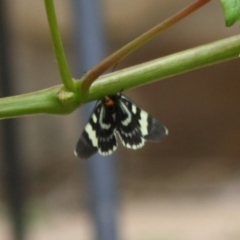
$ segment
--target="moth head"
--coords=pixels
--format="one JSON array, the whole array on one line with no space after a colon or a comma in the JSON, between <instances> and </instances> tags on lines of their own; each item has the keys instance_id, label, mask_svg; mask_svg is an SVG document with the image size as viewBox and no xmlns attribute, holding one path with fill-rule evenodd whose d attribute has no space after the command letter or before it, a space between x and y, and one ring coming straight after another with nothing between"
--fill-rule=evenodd
<instances>
[{"instance_id":1,"label":"moth head","mask_svg":"<svg viewBox=\"0 0 240 240\"><path fill-rule=\"evenodd\" d=\"M114 113L116 109L117 101L117 96L115 95L111 96L105 96L103 100L102 101L104 105L109 112Z\"/></svg>"}]
</instances>

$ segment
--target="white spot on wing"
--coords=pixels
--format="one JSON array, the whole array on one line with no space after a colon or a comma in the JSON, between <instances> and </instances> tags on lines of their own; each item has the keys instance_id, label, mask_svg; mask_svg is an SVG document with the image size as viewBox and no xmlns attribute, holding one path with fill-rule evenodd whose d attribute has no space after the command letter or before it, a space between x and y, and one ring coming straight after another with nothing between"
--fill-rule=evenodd
<instances>
[{"instance_id":1,"label":"white spot on wing","mask_svg":"<svg viewBox=\"0 0 240 240\"><path fill-rule=\"evenodd\" d=\"M137 112L137 108L133 103L132 105L132 111L135 115Z\"/></svg>"},{"instance_id":2,"label":"white spot on wing","mask_svg":"<svg viewBox=\"0 0 240 240\"><path fill-rule=\"evenodd\" d=\"M112 149L109 149L109 150L105 152L100 149L99 150L99 154L105 156L110 155L117 149L117 145L118 144L114 145Z\"/></svg>"},{"instance_id":3,"label":"white spot on wing","mask_svg":"<svg viewBox=\"0 0 240 240\"><path fill-rule=\"evenodd\" d=\"M143 147L145 142L144 139L141 139L141 142L139 144L135 144L131 145L129 143L125 144L123 141L124 146L130 149L131 149L135 150Z\"/></svg>"},{"instance_id":4,"label":"white spot on wing","mask_svg":"<svg viewBox=\"0 0 240 240\"><path fill-rule=\"evenodd\" d=\"M114 134L107 136L109 137L99 137L99 141L102 142L109 142L115 138L115 133L112 133Z\"/></svg>"},{"instance_id":5,"label":"white spot on wing","mask_svg":"<svg viewBox=\"0 0 240 240\"><path fill-rule=\"evenodd\" d=\"M140 120L139 121L142 134L144 136L148 135L148 115L145 111L141 110L140 116Z\"/></svg>"},{"instance_id":6,"label":"white spot on wing","mask_svg":"<svg viewBox=\"0 0 240 240\"><path fill-rule=\"evenodd\" d=\"M107 124L102 121L104 113L104 111L105 111L103 107L101 109L99 120L100 127L103 129L109 129L111 125L109 124Z\"/></svg>"},{"instance_id":7,"label":"white spot on wing","mask_svg":"<svg viewBox=\"0 0 240 240\"><path fill-rule=\"evenodd\" d=\"M125 103L121 102L120 101L119 105L121 108L123 112L127 114L127 118L124 120L120 122L125 126L129 125L129 123L130 123L132 119L132 115L128 108L126 107Z\"/></svg>"},{"instance_id":8,"label":"white spot on wing","mask_svg":"<svg viewBox=\"0 0 240 240\"><path fill-rule=\"evenodd\" d=\"M124 146L127 148L136 150L137 149L141 148L143 147L145 143L145 139L141 138L141 142L139 144L135 144L131 145L130 144L125 142L122 138L120 134L118 133L119 138L120 138L123 145ZM123 133L127 136L128 134Z\"/></svg>"},{"instance_id":9,"label":"white spot on wing","mask_svg":"<svg viewBox=\"0 0 240 240\"><path fill-rule=\"evenodd\" d=\"M87 133L91 141L93 146L96 147L98 147L98 140L96 134L96 133L93 129L90 123L89 122L86 126L85 130Z\"/></svg>"},{"instance_id":10,"label":"white spot on wing","mask_svg":"<svg viewBox=\"0 0 240 240\"><path fill-rule=\"evenodd\" d=\"M92 118L94 123L97 123L97 118L95 114L93 114Z\"/></svg>"}]
</instances>

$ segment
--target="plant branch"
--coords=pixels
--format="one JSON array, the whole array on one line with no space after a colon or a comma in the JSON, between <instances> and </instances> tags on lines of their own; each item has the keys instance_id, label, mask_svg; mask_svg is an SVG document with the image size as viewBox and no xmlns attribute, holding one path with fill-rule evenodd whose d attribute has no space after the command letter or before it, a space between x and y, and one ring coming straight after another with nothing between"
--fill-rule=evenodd
<instances>
[{"instance_id":1,"label":"plant branch","mask_svg":"<svg viewBox=\"0 0 240 240\"><path fill-rule=\"evenodd\" d=\"M132 88L140 86L164 79L200 68L201 68L236 58L239 58L240 46L240 34L235 36L200 46L154 60L132 67L100 77L92 86L90 89L89 94L86 98L83 103L102 98L105 96L109 95Z\"/></svg>"},{"instance_id":2,"label":"plant branch","mask_svg":"<svg viewBox=\"0 0 240 240\"><path fill-rule=\"evenodd\" d=\"M53 44L57 61L58 65L58 67L61 77L63 83L66 89L70 91L74 91L75 89L74 81L72 80L67 63L65 55L61 38L57 21L57 19L55 11L54 4L53 0L45 0L45 6L49 25Z\"/></svg>"},{"instance_id":3,"label":"plant branch","mask_svg":"<svg viewBox=\"0 0 240 240\"><path fill-rule=\"evenodd\" d=\"M115 65L124 58L143 45L158 35L165 30L169 28L206 4L212 0L199 0L185 8L166 20L156 26L140 36L117 51L99 63L83 76L82 81L81 88L82 86L82 92L86 95L92 83L102 74L107 70Z\"/></svg>"},{"instance_id":4,"label":"plant branch","mask_svg":"<svg viewBox=\"0 0 240 240\"><path fill-rule=\"evenodd\" d=\"M21 95L3 98L0 99L0 119L24 116L40 114L60 114L62 115L70 113L75 110L79 106L79 102L74 101L68 102L61 101L58 96L61 92L63 88L63 85L56 86L46 89L39 91Z\"/></svg>"},{"instance_id":5,"label":"plant branch","mask_svg":"<svg viewBox=\"0 0 240 240\"><path fill-rule=\"evenodd\" d=\"M80 104L101 98L107 95L114 94L120 91L147 84L156 81L165 79L169 77L203 67L215 64L236 58L239 58L240 44L240 35L232 37L191 49L177 53L139 65L100 77L92 86L86 99L82 103L79 97L65 96L66 92L63 90L63 86L57 86L33 93L10 97L0 99L0 118L18 117L23 116L37 114L56 114L61 115L70 113L76 109ZM81 83L80 81L74 81L75 86L79 88Z\"/></svg>"}]
</instances>

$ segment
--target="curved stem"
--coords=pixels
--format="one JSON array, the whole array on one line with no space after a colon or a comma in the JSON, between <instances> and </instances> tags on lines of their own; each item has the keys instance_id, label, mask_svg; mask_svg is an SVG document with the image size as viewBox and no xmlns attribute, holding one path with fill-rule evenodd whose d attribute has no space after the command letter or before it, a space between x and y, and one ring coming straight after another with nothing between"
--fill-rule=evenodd
<instances>
[{"instance_id":1,"label":"curved stem","mask_svg":"<svg viewBox=\"0 0 240 240\"><path fill-rule=\"evenodd\" d=\"M57 61L58 65L58 67L61 77L63 83L66 89L70 91L74 91L75 89L74 81L72 80L67 63L65 55L61 38L57 21L57 19L55 11L54 4L53 0L45 0L45 6L49 25L53 44Z\"/></svg>"},{"instance_id":2,"label":"curved stem","mask_svg":"<svg viewBox=\"0 0 240 240\"><path fill-rule=\"evenodd\" d=\"M82 85L82 89L83 93L87 93L92 83L102 74L111 67L115 65L124 58L143 45L158 35L162 32L169 28L206 4L212 0L198 0L191 4L174 15L156 26L132 41L111 55L95 66L88 72L85 74L81 80L83 81Z\"/></svg>"}]
</instances>

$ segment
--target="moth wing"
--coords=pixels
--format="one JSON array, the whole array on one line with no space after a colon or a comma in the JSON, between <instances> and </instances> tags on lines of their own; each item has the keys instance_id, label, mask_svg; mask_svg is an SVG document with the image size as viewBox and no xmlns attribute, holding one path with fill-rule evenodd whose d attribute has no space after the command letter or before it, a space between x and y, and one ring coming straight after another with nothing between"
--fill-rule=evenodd
<instances>
[{"instance_id":1,"label":"moth wing","mask_svg":"<svg viewBox=\"0 0 240 240\"><path fill-rule=\"evenodd\" d=\"M100 100L96 105L90 118L80 138L77 143L75 150L75 155L81 158L86 159L90 157L98 151L102 155L109 155L117 149L117 144L114 130L115 126L112 115L108 114L104 106Z\"/></svg>"},{"instance_id":2,"label":"moth wing","mask_svg":"<svg viewBox=\"0 0 240 240\"><path fill-rule=\"evenodd\" d=\"M116 130L115 122L113 118L112 113L108 111L106 107L103 104L102 107L100 111L99 110L99 115L97 127L96 131L98 142L98 153L104 156L110 155L117 149Z\"/></svg>"},{"instance_id":3,"label":"moth wing","mask_svg":"<svg viewBox=\"0 0 240 240\"><path fill-rule=\"evenodd\" d=\"M86 129L85 129L82 134L80 138L77 143L76 147L74 151L75 156L77 156L83 159L86 159L90 157L95 154L98 150L98 148L94 146L86 130ZM87 128L87 126L85 127Z\"/></svg>"},{"instance_id":4,"label":"moth wing","mask_svg":"<svg viewBox=\"0 0 240 240\"><path fill-rule=\"evenodd\" d=\"M138 112L132 111L138 108L129 100L128 100L122 95L121 94L116 112L116 121L117 131L124 146L128 148L135 149L137 149L143 147L145 141L143 137L139 120L139 117L137 113Z\"/></svg>"},{"instance_id":5,"label":"moth wing","mask_svg":"<svg viewBox=\"0 0 240 240\"><path fill-rule=\"evenodd\" d=\"M90 157L98 151L98 147L97 132L97 120L96 122L97 115L101 108L102 107L101 102L102 101L98 101L85 128L82 133L77 143L74 153L77 156L81 158L86 159Z\"/></svg>"},{"instance_id":6,"label":"moth wing","mask_svg":"<svg viewBox=\"0 0 240 240\"><path fill-rule=\"evenodd\" d=\"M145 136L144 134L144 139L148 140L149 141L160 141L165 137L168 135L168 129L160 122L156 119L148 115L147 120L148 124L148 128L147 132L148 132Z\"/></svg>"},{"instance_id":7,"label":"moth wing","mask_svg":"<svg viewBox=\"0 0 240 240\"><path fill-rule=\"evenodd\" d=\"M119 113L120 117L118 118L118 122L117 126L119 134L125 146L128 142L131 146L131 140L134 147L131 148L135 149L144 146L144 140L151 141L159 141L163 139L168 133L168 131L166 127L156 119L152 117L145 111L140 108L133 103L128 98L123 95L121 95L119 106ZM140 140L142 137L143 141ZM130 138L133 137L133 140Z\"/></svg>"}]
</instances>

